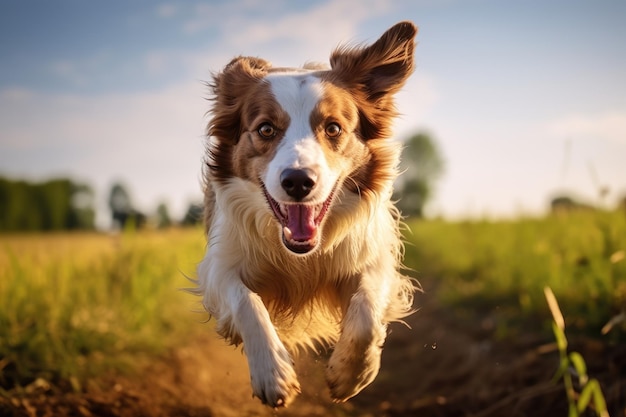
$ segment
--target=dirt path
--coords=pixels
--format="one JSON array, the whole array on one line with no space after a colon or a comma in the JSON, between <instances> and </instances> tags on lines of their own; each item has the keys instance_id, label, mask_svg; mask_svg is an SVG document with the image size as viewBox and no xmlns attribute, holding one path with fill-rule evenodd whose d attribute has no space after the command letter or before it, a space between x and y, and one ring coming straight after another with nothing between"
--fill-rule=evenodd
<instances>
[{"instance_id":1,"label":"dirt path","mask_svg":"<svg viewBox=\"0 0 626 417\"><path fill-rule=\"evenodd\" d=\"M240 350L227 346L210 332L190 345L175 350L147 366L139 376L110 375L88 385L84 392L78 393L51 386L43 381L36 382L22 392L0 397L0 416L108 416L112 417L149 416L201 416L205 417L272 416L507 416L567 416L567 406L562 386L551 382L559 359L554 346L530 336L505 343L493 342L493 317L486 315L479 320L467 321L453 319L425 296L421 296L422 309L410 318L411 330L399 324L392 326L383 355L381 371L376 382L346 404L332 404L322 377L326 358L320 357L299 358L297 365L303 393L288 409L276 411L261 405L257 399L252 398L246 361ZM575 347L587 358L590 373L601 379L613 416L626 416L626 349L622 346L605 346L598 343L585 343Z\"/></svg>"}]
</instances>

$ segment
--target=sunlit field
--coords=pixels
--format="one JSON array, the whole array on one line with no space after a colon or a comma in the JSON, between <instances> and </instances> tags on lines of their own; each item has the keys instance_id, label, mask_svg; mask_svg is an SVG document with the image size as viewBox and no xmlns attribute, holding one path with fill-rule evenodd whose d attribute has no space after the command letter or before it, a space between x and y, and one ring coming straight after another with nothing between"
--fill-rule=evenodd
<instances>
[{"instance_id":1,"label":"sunlit field","mask_svg":"<svg viewBox=\"0 0 626 417\"><path fill-rule=\"evenodd\" d=\"M202 312L199 298L180 290L193 285L186 277L194 277L197 263L202 259L205 245L202 228L175 229L160 231L136 231L114 235L99 233L10 234L0 237L0 394L40 381L69 387L75 392L82 392L89 380L110 372L130 374L195 340L213 334L207 314ZM551 377L558 367L558 359L543 358L537 351L554 352L551 319L543 289L551 287L564 315L567 335L593 341L594 346L618 346L626 340L625 324L618 318L626 308L626 212L566 212L541 218L510 221L478 221L408 220L405 264L422 283L425 292L416 298L418 310L410 323L427 323L435 334L446 335L446 323L455 323L454 338L465 324L478 346L518 346L521 339L536 358L548 360L546 385L557 398L566 399ZM402 357L428 361L428 354L445 355L445 338L423 341L421 331L394 329L389 342L387 361L397 361L383 366L376 394L364 394L353 401L357 407L370 407L366 401L386 403L388 386L411 387L414 370L404 375ZM458 366L447 369L442 355L439 370L424 369L423 375L438 381L455 378ZM319 415L361 415L347 405ZM199 356L211 360L215 348L202 343ZM228 374L233 364L208 365ZM460 392L467 382L454 382L450 392ZM605 360L589 357L599 370ZM245 359L240 354L233 362L245 367ZM609 402L622 397L610 391ZM320 400L316 397L308 400L311 408ZM248 389L248 382L237 384L240 390ZM422 304L437 304L422 311ZM453 342L446 348L460 350ZM615 372L607 370L607 379ZM244 382L248 372L242 371Z\"/></svg>"},{"instance_id":2,"label":"sunlit field","mask_svg":"<svg viewBox=\"0 0 626 417\"><path fill-rule=\"evenodd\" d=\"M188 330L207 316L192 315L191 311L199 308L196 298L178 290L191 285L184 276L193 276L205 246L201 229L127 233L119 235L88 233L0 235L0 370L0 387L9 388L15 384L25 384L36 378L51 380L64 379L78 385L85 378L107 369L129 367L144 355L159 353L176 343L183 343Z\"/></svg>"},{"instance_id":3,"label":"sunlit field","mask_svg":"<svg viewBox=\"0 0 626 417\"><path fill-rule=\"evenodd\" d=\"M411 232L408 236L406 264L417 272L417 276L428 277L437 289L436 296L460 315L481 313L487 310L493 311L498 319L497 327L503 337L512 336L530 326L535 329L544 326L546 332L551 333L549 323L539 321L548 312L543 291L546 286L552 288L560 302L570 329L597 338L604 338L600 331L608 322L626 309L626 211L609 212L566 212L538 219L523 219L512 221L471 221L454 223L441 221L409 221ZM625 339L623 330L615 329L608 337Z\"/></svg>"}]
</instances>

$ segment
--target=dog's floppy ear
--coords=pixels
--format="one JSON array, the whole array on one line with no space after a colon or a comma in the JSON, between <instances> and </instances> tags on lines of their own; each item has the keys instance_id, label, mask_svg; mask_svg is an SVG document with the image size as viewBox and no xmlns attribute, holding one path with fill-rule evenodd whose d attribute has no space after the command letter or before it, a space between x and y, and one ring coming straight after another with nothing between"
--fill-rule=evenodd
<instances>
[{"instance_id":1,"label":"dog's floppy ear","mask_svg":"<svg viewBox=\"0 0 626 417\"><path fill-rule=\"evenodd\" d=\"M241 133L241 108L250 86L263 78L271 67L269 62L259 58L240 56L232 60L220 73L213 75L213 81L209 86L212 92L214 104L211 112L213 116L208 127L208 135L223 141L236 143Z\"/></svg>"},{"instance_id":2,"label":"dog's floppy ear","mask_svg":"<svg viewBox=\"0 0 626 417\"><path fill-rule=\"evenodd\" d=\"M362 109L362 115L365 119L366 139L385 136L389 133L384 118L389 119L396 115L393 96L403 85L414 69L414 61L415 37L417 33L417 27L411 22L405 21L397 24L390 28L372 45L364 47L341 47L334 51L330 59L332 71L340 82L356 93L359 97L370 109Z\"/></svg>"},{"instance_id":3,"label":"dog's floppy ear","mask_svg":"<svg viewBox=\"0 0 626 417\"><path fill-rule=\"evenodd\" d=\"M209 85L212 95L211 99L214 103L210 111L211 117L207 130L207 135L217 140L208 142L211 144L207 147L206 165L214 180L227 180L234 175L232 168L232 157L233 149L242 134L242 108L252 85L264 77L271 66L269 62L258 58L244 57L237 57L228 64L222 72L213 75L213 80Z\"/></svg>"},{"instance_id":4,"label":"dog's floppy ear","mask_svg":"<svg viewBox=\"0 0 626 417\"><path fill-rule=\"evenodd\" d=\"M231 60L225 67L221 75L225 77L232 75L239 75L248 76L255 79L259 79L266 75L269 68L271 68L271 63L260 58L254 57L246 57L240 56Z\"/></svg>"}]
</instances>

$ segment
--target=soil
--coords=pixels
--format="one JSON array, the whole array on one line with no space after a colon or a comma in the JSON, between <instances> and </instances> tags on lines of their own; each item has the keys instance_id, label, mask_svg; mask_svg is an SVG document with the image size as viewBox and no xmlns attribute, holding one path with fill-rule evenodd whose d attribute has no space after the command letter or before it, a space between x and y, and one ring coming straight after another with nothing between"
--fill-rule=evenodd
<instances>
[{"instance_id":1,"label":"soil","mask_svg":"<svg viewBox=\"0 0 626 417\"><path fill-rule=\"evenodd\" d=\"M419 296L420 310L407 320L409 327L393 324L384 349L381 370L375 382L354 398L343 404L335 404L330 400L323 375L326 356L308 356L297 358L297 368L303 392L287 409L275 410L262 405L258 399L252 398L246 361L240 349L228 346L207 327L206 335L183 347L174 350L144 366L139 374L130 375L116 374L106 375L88 383L79 391L71 389L70 384L53 384L40 379L25 387L0 394L0 416L80 416L135 417L196 416L200 417L277 416L423 416L509 416L568 416L568 406L562 382L553 380L559 361L556 345L547 338L543 340L531 332L512 339L498 340L494 335L494 315L489 312L467 319L456 318L436 303L431 293ZM626 346L582 339L570 342L571 348L580 352L586 360L590 376L599 379L612 416L626 416Z\"/></svg>"}]
</instances>

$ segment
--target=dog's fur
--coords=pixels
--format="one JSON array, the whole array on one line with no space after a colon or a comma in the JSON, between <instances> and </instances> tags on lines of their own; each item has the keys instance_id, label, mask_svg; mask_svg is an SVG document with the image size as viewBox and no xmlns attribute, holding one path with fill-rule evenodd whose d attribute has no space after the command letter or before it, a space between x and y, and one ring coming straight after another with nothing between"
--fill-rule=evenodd
<instances>
[{"instance_id":1,"label":"dog's fur","mask_svg":"<svg viewBox=\"0 0 626 417\"><path fill-rule=\"evenodd\" d=\"M206 164L205 219L208 241L207 254L199 266L197 293L202 294L204 306L216 320L218 333L232 344L242 343L248 360L254 397L273 407L286 406L300 391L290 354L301 347L334 346L325 374L333 400L346 401L372 382L377 374L388 323L410 315L415 287L412 281L398 272L402 253L399 229L399 214L390 200L399 157L399 143L389 138L396 111L393 97L413 71L414 40L417 30L411 22L402 22L389 29L372 46L340 47L330 57L331 68L309 65L301 69L275 68L260 58L238 57L231 61L211 82L213 104L209 126Z\"/></svg>"}]
</instances>

